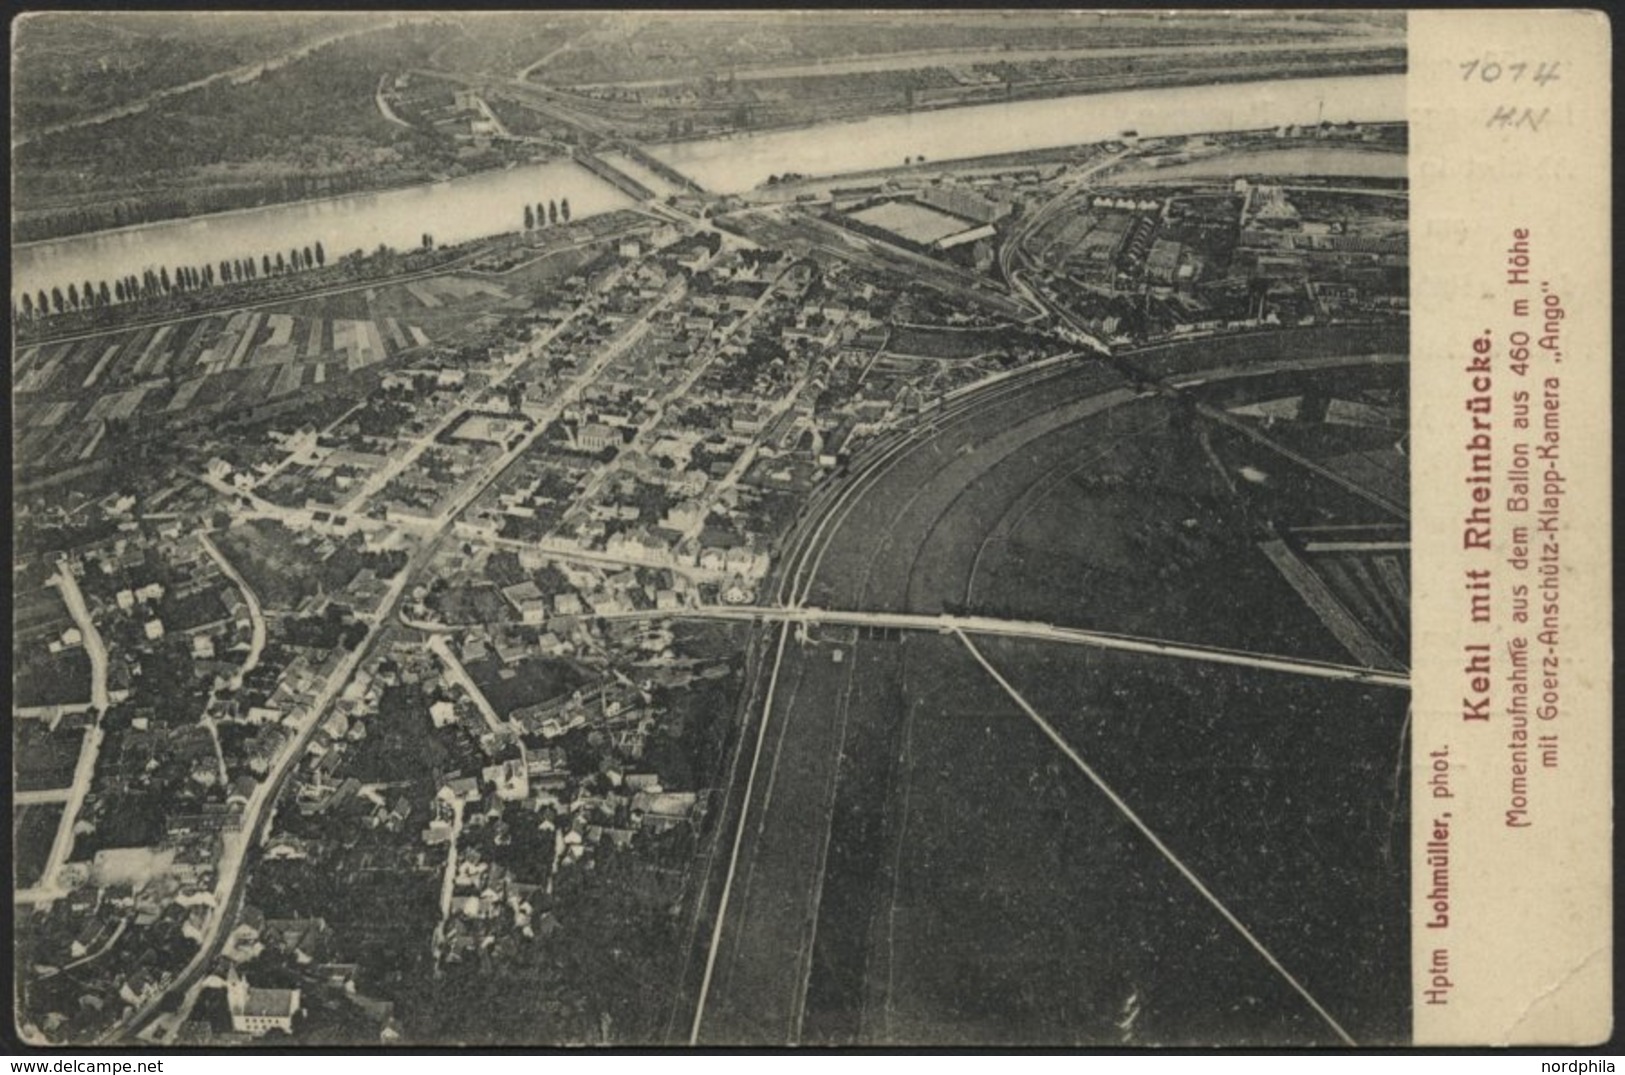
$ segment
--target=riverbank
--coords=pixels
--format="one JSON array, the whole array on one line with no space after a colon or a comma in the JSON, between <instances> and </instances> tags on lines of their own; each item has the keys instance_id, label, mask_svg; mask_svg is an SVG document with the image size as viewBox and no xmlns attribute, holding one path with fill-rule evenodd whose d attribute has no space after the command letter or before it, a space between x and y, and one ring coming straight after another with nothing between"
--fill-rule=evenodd
<instances>
[{"instance_id":1,"label":"riverbank","mask_svg":"<svg viewBox=\"0 0 1625 1075\"><path fill-rule=\"evenodd\" d=\"M926 113L1000 103L1029 102L1156 89L1324 78L1363 77L1404 73L1407 67L1403 48L1368 49L1354 54L1364 57L1341 67L1320 62L1313 70L1287 66L1173 70L1155 73L1129 71L1104 77L1057 78L955 88L946 96L931 96L945 91L927 91L909 103L901 92L886 91L816 102L817 113L798 119L759 120L748 127L730 131L698 130L691 134L644 139L646 149L667 149L719 140L733 140L803 130L835 123L851 123L888 116ZM574 107L605 106L610 103L550 85L551 92L575 98ZM803 100L798 106L810 113L815 103Z\"/></svg>"},{"instance_id":2,"label":"riverbank","mask_svg":"<svg viewBox=\"0 0 1625 1075\"><path fill-rule=\"evenodd\" d=\"M327 202L336 199L414 189L526 166L561 163L568 159L563 153L535 156L527 160L508 159L455 171L422 170L376 181L338 176L316 177L340 182L340 187L292 197L279 197L274 192L287 178L268 178L258 183L199 185L188 191L136 192L115 200L123 212L143 218L113 226L77 226L71 218L89 212L110 212L108 199L96 194L84 194L82 203L16 211L13 221L14 250L87 235L113 235L166 225L203 216L218 217ZM203 204L193 208L180 208L178 203L184 199L199 199Z\"/></svg>"},{"instance_id":3,"label":"riverbank","mask_svg":"<svg viewBox=\"0 0 1625 1075\"><path fill-rule=\"evenodd\" d=\"M15 325L17 343L31 346L75 341L114 333L171 324L213 314L253 309L363 289L379 288L426 279L470 268L493 254L528 244L525 263L580 245L604 241L640 225L648 227L649 215L625 208L538 232L510 231L446 247L369 254L357 261L335 263L324 268L166 296L161 307L145 302L96 308L34 321L20 320Z\"/></svg>"},{"instance_id":4,"label":"riverbank","mask_svg":"<svg viewBox=\"0 0 1625 1075\"><path fill-rule=\"evenodd\" d=\"M83 205L17 210L13 220L14 250L80 236L118 234L204 216L215 217L324 202L336 198L389 193L500 172L526 165L560 163L557 157L539 157L524 163L507 160L442 174L424 173L372 182L364 179L343 190L280 199L271 188L283 181L269 178L263 186L200 185L190 191L104 192L82 198ZM1060 79L984 87L968 87L948 99L925 99L907 107L899 94L837 100L816 102L821 114L804 111L802 118L760 123L730 133L702 132L693 135L647 139L644 145L658 153L681 153L684 147L810 130L833 123L856 123L888 116L923 115L989 105L1094 96L1148 89L1290 80L1306 77L1303 70L1277 66L1265 70L1253 67L1213 70L1176 70L1152 74L1136 72L1100 79ZM1364 77L1400 73L1405 69L1402 50L1386 60L1363 62L1319 73L1334 77ZM109 227L75 223L71 218L77 213L106 213L109 202L131 202L128 211L145 219ZM553 92L580 99L581 107L605 106L590 97L552 87ZM182 208L183 200L196 197L206 201L203 208ZM211 197L221 202L221 208L206 206ZM26 206L25 190L17 200ZM65 219L42 220L48 214Z\"/></svg>"},{"instance_id":5,"label":"riverbank","mask_svg":"<svg viewBox=\"0 0 1625 1075\"><path fill-rule=\"evenodd\" d=\"M525 208L550 200L569 205L572 220L631 206L633 200L573 162L561 159L380 192L361 193L191 217L13 247L13 298L20 303L20 294L104 279L111 281L162 266L200 266L231 259L286 253L291 242L323 244L331 261L354 252L370 253L382 246L404 251L420 248L427 233L437 246L450 246L520 228Z\"/></svg>"}]
</instances>

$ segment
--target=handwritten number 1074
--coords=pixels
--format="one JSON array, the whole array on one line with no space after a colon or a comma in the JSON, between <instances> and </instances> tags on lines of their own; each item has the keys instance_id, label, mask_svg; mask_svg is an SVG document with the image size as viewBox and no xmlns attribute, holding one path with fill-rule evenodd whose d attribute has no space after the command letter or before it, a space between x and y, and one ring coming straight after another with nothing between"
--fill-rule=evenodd
<instances>
[{"instance_id":1,"label":"handwritten number 1074","mask_svg":"<svg viewBox=\"0 0 1625 1075\"><path fill-rule=\"evenodd\" d=\"M1527 74L1533 83L1543 86L1558 79L1559 61L1545 61L1535 64L1522 61L1503 64L1497 61L1474 59L1460 65L1464 81L1471 81L1475 78L1487 84L1503 81L1520 82Z\"/></svg>"}]
</instances>

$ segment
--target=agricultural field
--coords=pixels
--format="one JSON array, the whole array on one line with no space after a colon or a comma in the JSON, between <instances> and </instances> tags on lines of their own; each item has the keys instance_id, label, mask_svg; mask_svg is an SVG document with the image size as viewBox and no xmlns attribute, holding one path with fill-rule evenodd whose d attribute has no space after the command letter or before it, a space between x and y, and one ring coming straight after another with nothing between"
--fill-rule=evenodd
<instances>
[{"instance_id":1,"label":"agricultural field","mask_svg":"<svg viewBox=\"0 0 1625 1075\"><path fill-rule=\"evenodd\" d=\"M308 390L429 343L421 327L395 317L316 317L261 308L63 342L21 348L12 369L18 431L15 445L19 463L65 458L86 461L96 456L109 425L157 429L169 421L191 418L200 408L237 401L262 402Z\"/></svg>"},{"instance_id":2,"label":"agricultural field","mask_svg":"<svg viewBox=\"0 0 1625 1075\"><path fill-rule=\"evenodd\" d=\"M369 287L361 286L257 307L72 340L21 347L13 364L17 462L27 468L93 461L114 450L121 432L153 433L204 414L304 395L315 397L338 390L351 375L420 355L431 345L486 339L510 317L557 300L559 287L604 253L607 240L561 249L539 248L502 272L455 272ZM612 214L614 220L582 222L576 229L586 235L610 235L645 222L634 214Z\"/></svg>"}]
</instances>

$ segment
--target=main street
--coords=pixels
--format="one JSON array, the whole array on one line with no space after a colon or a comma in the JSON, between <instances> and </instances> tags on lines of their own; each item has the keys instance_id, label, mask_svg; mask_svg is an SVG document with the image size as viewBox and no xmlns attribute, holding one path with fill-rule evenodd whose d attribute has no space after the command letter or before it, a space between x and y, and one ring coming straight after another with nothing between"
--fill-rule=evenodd
<instances>
[{"instance_id":1,"label":"main street","mask_svg":"<svg viewBox=\"0 0 1625 1075\"><path fill-rule=\"evenodd\" d=\"M108 686L109 660L105 645L95 624L69 562L64 560L59 562L54 580L79 631L91 666L91 707L98 715L104 713L110 704Z\"/></svg>"}]
</instances>

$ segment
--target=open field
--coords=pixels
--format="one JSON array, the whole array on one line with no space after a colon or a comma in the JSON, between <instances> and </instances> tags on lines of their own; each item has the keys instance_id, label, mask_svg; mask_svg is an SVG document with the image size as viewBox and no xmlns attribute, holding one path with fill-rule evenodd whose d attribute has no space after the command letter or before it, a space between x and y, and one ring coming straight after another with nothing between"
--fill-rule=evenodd
<instances>
[{"instance_id":1,"label":"open field","mask_svg":"<svg viewBox=\"0 0 1625 1075\"><path fill-rule=\"evenodd\" d=\"M1113 173L1112 183L1126 186L1145 183L1185 183L1193 180L1214 179L1229 181L1239 176L1258 177L1284 177L1291 182L1310 176L1354 177L1404 180L1407 175L1407 155L1387 149L1327 145L1281 149L1270 148L1229 151L1204 158L1159 166L1148 164L1131 165Z\"/></svg>"},{"instance_id":2,"label":"open field","mask_svg":"<svg viewBox=\"0 0 1625 1075\"><path fill-rule=\"evenodd\" d=\"M13 632L17 638L26 638L36 635L43 637L59 635L63 630L75 626L57 588L44 586L25 590L19 581L13 597Z\"/></svg>"},{"instance_id":3,"label":"open field","mask_svg":"<svg viewBox=\"0 0 1625 1075\"><path fill-rule=\"evenodd\" d=\"M951 518L934 528L924 543L912 585L919 593L959 591L973 612L1326 660L1343 659L1344 653L1256 550L1255 522L1205 460L1191 433L1172 428L1164 402L1148 398L1122 410L1118 417L1091 430L1077 425L1046 439L966 488ZM963 525L969 518L982 521L977 530Z\"/></svg>"},{"instance_id":4,"label":"open field","mask_svg":"<svg viewBox=\"0 0 1625 1075\"><path fill-rule=\"evenodd\" d=\"M952 638L912 636L905 642L908 709L901 747L904 763L887 812L887 868L874 909L861 1040L1125 1044L1217 1040L1273 1044L1329 1042L1329 1029L1034 726ZM1243 671L1172 677L1159 660L988 640L983 652L1271 950L1361 1042L1401 1041L1408 1027L1404 860L1407 838L1401 734L1406 698Z\"/></svg>"},{"instance_id":5,"label":"open field","mask_svg":"<svg viewBox=\"0 0 1625 1075\"><path fill-rule=\"evenodd\" d=\"M1158 660L1127 654L1079 654L1054 646L988 640L982 647L986 656L1258 938L1360 1042L1403 1041L1409 1032L1409 927L1408 692L1348 683L1326 684L1252 669L1207 667L1174 677Z\"/></svg>"},{"instance_id":6,"label":"open field","mask_svg":"<svg viewBox=\"0 0 1625 1075\"><path fill-rule=\"evenodd\" d=\"M848 697L856 664L850 657L850 630L813 649L786 651L766 731L768 751L748 805L747 828L722 933L718 941L715 969L699 1043L780 1042L796 1038L808 938L806 929L814 914Z\"/></svg>"},{"instance_id":7,"label":"open field","mask_svg":"<svg viewBox=\"0 0 1625 1075\"><path fill-rule=\"evenodd\" d=\"M934 209L908 201L890 201L850 214L854 219L899 236L904 239L920 245L928 245L938 240L971 227L973 223Z\"/></svg>"},{"instance_id":8,"label":"open field","mask_svg":"<svg viewBox=\"0 0 1625 1075\"><path fill-rule=\"evenodd\" d=\"M991 404L922 450L901 458L872 492L859 500L827 549L811 604L931 612L967 607L974 612L1323 659L1341 659L1343 651L1256 549L1255 525L1211 468L1192 434L1173 427L1166 402L1133 396L1107 365L1087 362L1022 394Z\"/></svg>"},{"instance_id":9,"label":"open field","mask_svg":"<svg viewBox=\"0 0 1625 1075\"><path fill-rule=\"evenodd\" d=\"M875 1028L866 1024L869 969L878 959L872 945L874 923L883 919L891 895L888 885L896 849L887 838L895 809L889 807L899 784L904 759L902 733L909 709L905 694L905 646L900 632L866 630L850 655L852 681L846 700L845 735L841 743L836 796L830 811L827 853L817 883L818 899L800 1040L811 1045L836 1045L871 1039Z\"/></svg>"},{"instance_id":10,"label":"open field","mask_svg":"<svg viewBox=\"0 0 1625 1075\"><path fill-rule=\"evenodd\" d=\"M1247 649L1341 660L1342 648L1285 586L1269 559L1255 547L1271 521L1287 526L1379 520L1384 514L1320 477L1225 429L1192 428L1161 400L1144 399L1114 411L1105 426L1071 428L1035 444L1024 454L965 488L956 509L962 518L979 520L976 536L960 539L955 527L940 527L925 544L916 571L924 574L924 590L940 589L955 578L965 579L965 598L974 610L995 613L1005 610L1056 622L1199 641L1221 638ZM1212 384L1208 391L1238 400L1284 392L1358 396L1364 385L1402 378L1404 365L1356 366ZM1361 656L1390 667L1374 650Z\"/></svg>"},{"instance_id":11,"label":"open field","mask_svg":"<svg viewBox=\"0 0 1625 1075\"><path fill-rule=\"evenodd\" d=\"M748 830L701 1041L798 1040L808 1045L945 1043L1103 1045L1231 1040L1262 1045L1325 1044L1336 1039L1310 1008L1039 731L953 637L919 634L851 641L847 630L786 653L762 774L775 790L759 797ZM983 640L984 651L1156 831L1175 835L1175 852L1362 1043L1402 1040L1408 1024L1405 894L1405 694L1234 668L1173 677L1165 659L1089 652L1038 643ZM745 929L776 944L738 944Z\"/></svg>"}]
</instances>

